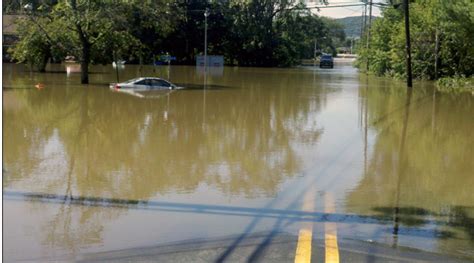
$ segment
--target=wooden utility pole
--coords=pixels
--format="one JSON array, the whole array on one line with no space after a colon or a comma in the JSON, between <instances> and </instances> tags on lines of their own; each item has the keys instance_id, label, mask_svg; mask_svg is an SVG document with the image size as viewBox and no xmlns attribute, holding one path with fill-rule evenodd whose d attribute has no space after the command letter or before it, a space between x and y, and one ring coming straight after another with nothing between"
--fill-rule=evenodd
<instances>
[{"instance_id":1,"label":"wooden utility pole","mask_svg":"<svg viewBox=\"0 0 474 263\"><path fill-rule=\"evenodd\" d=\"M205 13L204 11L205 21L205 28L204 51L204 71L206 75L207 73L207 69L208 65L207 64L208 60L207 55L207 19L209 15L209 11L206 7Z\"/></svg>"},{"instance_id":2,"label":"wooden utility pole","mask_svg":"<svg viewBox=\"0 0 474 263\"><path fill-rule=\"evenodd\" d=\"M316 66L317 48L317 38L315 38L314 43L314 51L313 62L313 66Z\"/></svg>"},{"instance_id":3,"label":"wooden utility pole","mask_svg":"<svg viewBox=\"0 0 474 263\"><path fill-rule=\"evenodd\" d=\"M366 47L367 51L366 72L370 71L369 70L370 56L369 57L370 49L370 45L371 29L372 11L372 0L370 0L369 3L369 21L367 29L367 40Z\"/></svg>"},{"instance_id":4,"label":"wooden utility pole","mask_svg":"<svg viewBox=\"0 0 474 263\"><path fill-rule=\"evenodd\" d=\"M365 7L362 11L361 27L360 38L362 40L363 35L365 31L366 21L366 16L367 6L365 3Z\"/></svg>"},{"instance_id":5,"label":"wooden utility pole","mask_svg":"<svg viewBox=\"0 0 474 263\"><path fill-rule=\"evenodd\" d=\"M435 35L435 60L434 79L438 79L439 63L439 49L440 45L439 36L439 30L437 27Z\"/></svg>"},{"instance_id":6,"label":"wooden utility pole","mask_svg":"<svg viewBox=\"0 0 474 263\"><path fill-rule=\"evenodd\" d=\"M119 78L118 65L118 61L115 49L115 46L114 49L113 54L115 65L116 75L117 85L119 82Z\"/></svg>"},{"instance_id":7,"label":"wooden utility pole","mask_svg":"<svg viewBox=\"0 0 474 263\"><path fill-rule=\"evenodd\" d=\"M409 0L404 0L405 19L405 23L406 43L406 56L407 76L407 86L408 88L412 88L412 77L411 56L411 43L410 38L409 17Z\"/></svg>"}]
</instances>

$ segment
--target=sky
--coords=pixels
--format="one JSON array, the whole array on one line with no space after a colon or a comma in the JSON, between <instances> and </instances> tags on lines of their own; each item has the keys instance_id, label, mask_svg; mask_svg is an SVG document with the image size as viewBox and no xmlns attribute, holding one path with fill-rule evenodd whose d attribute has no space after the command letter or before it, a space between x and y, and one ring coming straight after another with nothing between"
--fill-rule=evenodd
<instances>
[{"instance_id":1,"label":"sky","mask_svg":"<svg viewBox=\"0 0 474 263\"><path fill-rule=\"evenodd\" d=\"M350 7L345 7L325 8L321 8L319 12L315 11L320 15L334 18L338 18L354 16L361 16L364 8L363 6L352 6ZM338 5L356 3L362 3L358 0L329 0L329 5ZM373 16L380 16L380 8L373 6L372 12ZM373 0L373 2L385 2L382 0Z\"/></svg>"}]
</instances>

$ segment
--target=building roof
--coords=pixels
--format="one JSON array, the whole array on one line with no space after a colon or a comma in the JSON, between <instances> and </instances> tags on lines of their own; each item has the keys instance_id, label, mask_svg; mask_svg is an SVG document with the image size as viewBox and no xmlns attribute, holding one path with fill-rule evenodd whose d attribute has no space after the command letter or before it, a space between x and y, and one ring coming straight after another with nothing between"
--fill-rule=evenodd
<instances>
[{"instance_id":1,"label":"building roof","mask_svg":"<svg viewBox=\"0 0 474 263\"><path fill-rule=\"evenodd\" d=\"M15 22L15 20L22 17L21 15L3 15L2 18L2 30L3 34L17 34L17 25Z\"/></svg>"}]
</instances>

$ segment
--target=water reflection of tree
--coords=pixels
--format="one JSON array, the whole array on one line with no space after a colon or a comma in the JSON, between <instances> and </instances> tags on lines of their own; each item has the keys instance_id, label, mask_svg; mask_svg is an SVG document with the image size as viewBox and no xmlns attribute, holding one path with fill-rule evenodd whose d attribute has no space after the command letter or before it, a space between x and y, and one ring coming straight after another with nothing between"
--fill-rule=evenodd
<instances>
[{"instance_id":1,"label":"water reflection of tree","mask_svg":"<svg viewBox=\"0 0 474 263\"><path fill-rule=\"evenodd\" d=\"M5 110L4 147L5 147L4 164L7 168L7 174L4 178L4 186L22 190L30 190L48 193L55 193L69 196L63 200L61 205L51 205L48 210L55 215L47 222L39 222L47 234L45 242L56 247L66 248L72 253L82 246L100 242L99 234L102 228L99 218L113 218L118 214L116 210L112 210L105 214L98 213L97 207L72 207L68 205L70 196L81 194L77 187L86 175L78 171L78 167L83 164L76 161L81 150L80 147L88 144L87 139L88 135L84 133L88 126L87 109L88 90L69 90L61 88L40 90L30 90L8 91L23 105L20 109L12 111ZM43 154L50 143L62 146L57 148L65 150L53 153L53 156ZM32 209L39 207L44 207L44 205L32 203ZM55 158L54 154L62 154L61 158ZM42 165L50 161L48 166Z\"/></svg>"},{"instance_id":2,"label":"water reflection of tree","mask_svg":"<svg viewBox=\"0 0 474 263\"><path fill-rule=\"evenodd\" d=\"M5 110L4 115L4 163L10 172L4 180L4 186L69 196L92 196L137 199L148 199L160 193L175 192L191 192L201 185L209 185L228 195L238 194L248 196L273 195L282 181L298 172L301 164L296 149L299 144L315 144L322 131L316 127L315 113L319 110L324 99L317 88L311 89L311 75L296 76L289 74L265 76L245 74L230 77L224 82L227 86L242 87L225 90L212 90L207 92L205 124L203 125L203 108L200 90L186 90L174 93L168 100L144 100L96 87L85 88L52 86L40 91L34 90L11 91L23 106L19 109ZM48 233L47 242L55 246L69 247L79 246L84 242L100 242L101 218L113 218L119 215L117 210L100 211L93 207L70 208L67 198L57 207L56 216L44 227ZM64 149L61 159L52 164L58 166L48 171L37 170L45 160L40 157L45 145L53 139ZM166 110L168 117L162 117ZM58 238L58 233L62 233L62 238ZM23 131L29 135L24 137Z\"/></svg>"},{"instance_id":3,"label":"water reflection of tree","mask_svg":"<svg viewBox=\"0 0 474 263\"><path fill-rule=\"evenodd\" d=\"M294 174L298 166L298 161L290 144L298 137L299 129L285 127L285 122L300 118L300 125L309 119L309 102L298 104L296 95L283 87L279 90L270 92L251 81L245 90L235 89L207 93L206 117L202 117L202 101L189 98L198 97L202 91L185 91L174 94L170 99L169 119L165 121L162 117L165 105L159 102L151 102L147 105L133 98L123 97L114 110L107 114L119 127L105 132L114 146L121 143L125 149L106 153L107 159L115 164L114 170L127 171L128 192L137 198L145 198L157 192L170 191L191 191L203 183L216 186L226 193L244 193L248 195L259 193L273 194L278 184L286 176ZM128 169L117 169L117 165L123 165ZM317 139L319 131L315 131L313 139ZM132 120L133 124L120 123ZM128 118L123 112L129 112ZM127 131L121 127L130 127ZM110 154L120 154L115 157Z\"/></svg>"},{"instance_id":4,"label":"water reflection of tree","mask_svg":"<svg viewBox=\"0 0 474 263\"><path fill-rule=\"evenodd\" d=\"M457 237L455 242L439 242L440 249L447 251L454 251L454 246L469 247L474 241L472 233L469 229L474 221L474 194L470 189L474 182L474 178L470 175L474 169L473 154L474 141L471 134L472 126L470 119L474 114L470 97L432 96L429 90L414 90L411 105L407 107L406 91L395 87L387 88L370 88L361 90L361 95L368 100L369 128L375 135L368 170L357 187L348 197L347 206L351 212L366 214L378 214L388 222L393 220L393 231L397 235L399 225L423 227L434 218L437 225L435 233L437 239Z\"/></svg>"}]
</instances>

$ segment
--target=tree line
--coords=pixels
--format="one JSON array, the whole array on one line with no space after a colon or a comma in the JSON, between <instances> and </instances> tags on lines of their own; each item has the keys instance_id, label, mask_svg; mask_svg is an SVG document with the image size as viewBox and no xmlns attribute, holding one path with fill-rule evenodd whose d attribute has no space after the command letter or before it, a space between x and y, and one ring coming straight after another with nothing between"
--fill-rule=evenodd
<instances>
[{"instance_id":1,"label":"tree line","mask_svg":"<svg viewBox=\"0 0 474 263\"><path fill-rule=\"evenodd\" d=\"M25 15L18 22L19 41L10 51L17 62L25 62L40 71L44 71L48 61L60 62L67 56L73 56L81 62L82 73L81 82L88 83L88 65L93 64L107 64L120 58L131 63L149 64L154 62L158 55L169 54L176 57L178 64L194 64L196 56L204 52L205 9L210 13L207 18L208 54L225 56L225 64L243 66L291 66L297 64L302 58L313 58L316 49L328 53L336 53L336 44L344 42L345 36L342 26L329 19L324 19L312 13L300 0L222 0L218 1L198 0L160 0L154 1L124 0L51 0L19 1L9 0L4 6L4 12L18 12Z\"/></svg>"},{"instance_id":2,"label":"tree line","mask_svg":"<svg viewBox=\"0 0 474 263\"><path fill-rule=\"evenodd\" d=\"M415 0L410 5L410 23L412 54L413 77L420 79L437 79L445 77L471 77L474 72L474 46L472 42L474 38L474 2L470 0L445 1L437 0ZM405 52L405 36L403 7L398 6L398 8L388 7L383 10L383 17L374 22L371 28L370 50L366 48L366 38L362 39L358 54L357 66L365 68L367 61L369 61L368 69L375 74L401 78L406 75Z\"/></svg>"}]
</instances>

